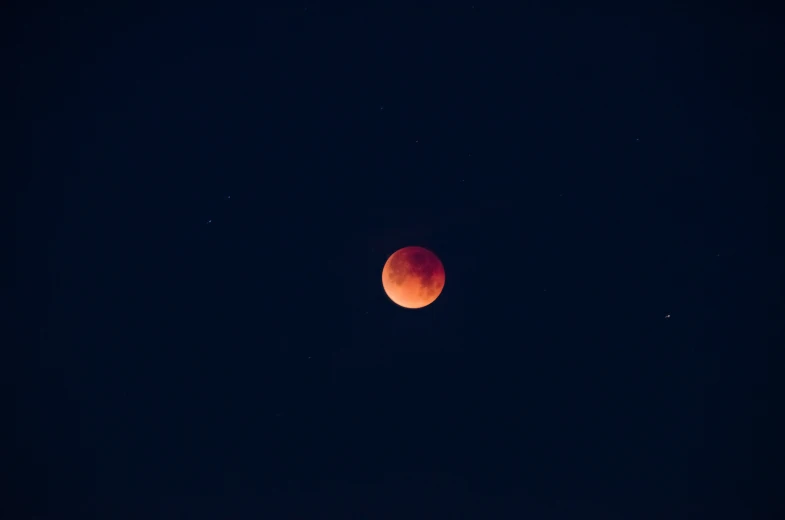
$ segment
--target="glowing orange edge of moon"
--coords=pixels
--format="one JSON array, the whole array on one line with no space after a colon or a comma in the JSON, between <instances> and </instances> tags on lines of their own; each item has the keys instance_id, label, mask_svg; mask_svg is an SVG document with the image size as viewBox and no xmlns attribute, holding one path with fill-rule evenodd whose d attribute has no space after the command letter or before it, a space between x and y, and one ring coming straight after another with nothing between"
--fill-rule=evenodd
<instances>
[{"instance_id":1,"label":"glowing orange edge of moon","mask_svg":"<svg viewBox=\"0 0 785 520\"><path fill-rule=\"evenodd\" d=\"M402 307L410 309L418 309L430 305L439 297L445 284L445 271L441 261L432 251L416 246L409 246L398 250L389 257L384 266L382 273L382 283L386 294L393 302Z\"/></svg>"}]
</instances>

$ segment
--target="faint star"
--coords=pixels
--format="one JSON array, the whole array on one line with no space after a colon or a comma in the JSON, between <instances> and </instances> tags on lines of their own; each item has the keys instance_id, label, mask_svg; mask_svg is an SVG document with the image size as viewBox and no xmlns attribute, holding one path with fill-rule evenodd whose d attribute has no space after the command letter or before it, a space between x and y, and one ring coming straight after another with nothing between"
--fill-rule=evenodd
<instances>
[{"instance_id":1,"label":"faint star","mask_svg":"<svg viewBox=\"0 0 785 520\"><path fill-rule=\"evenodd\" d=\"M383 111L384 110L384 106L382 104L380 107L380 111Z\"/></svg>"},{"instance_id":2,"label":"faint star","mask_svg":"<svg viewBox=\"0 0 785 520\"><path fill-rule=\"evenodd\" d=\"M671 318L671 314L667 314L666 316L665 314L665 319L667 319Z\"/></svg>"},{"instance_id":3,"label":"faint star","mask_svg":"<svg viewBox=\"0 0 785 520\"><path fill-rule=\"evenodd\" d=\"M211 219L207 221L208 224L212 223L212 219Z\"/></svg>"}]
</instances>

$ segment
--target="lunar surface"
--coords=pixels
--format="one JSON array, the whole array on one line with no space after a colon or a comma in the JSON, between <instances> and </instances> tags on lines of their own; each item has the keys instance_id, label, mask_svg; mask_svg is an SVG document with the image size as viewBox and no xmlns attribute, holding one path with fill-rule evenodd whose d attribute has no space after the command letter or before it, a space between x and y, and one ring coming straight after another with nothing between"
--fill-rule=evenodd
<instances>
[{"instance_id":1,"label":"lunar surface","mask_svg":"<svg viewBox=\"0 0 785 520\"><path fill-rule=\"evenodd\" d=\"M445 272L442 263L434 253L422 247L410 246L401 249L392 254L385 263L382 274L383 288L390 299L399 306L411 309L416 309L424 307L434 302L442 292L445 282Z\"/></svg>"}]
</instances>

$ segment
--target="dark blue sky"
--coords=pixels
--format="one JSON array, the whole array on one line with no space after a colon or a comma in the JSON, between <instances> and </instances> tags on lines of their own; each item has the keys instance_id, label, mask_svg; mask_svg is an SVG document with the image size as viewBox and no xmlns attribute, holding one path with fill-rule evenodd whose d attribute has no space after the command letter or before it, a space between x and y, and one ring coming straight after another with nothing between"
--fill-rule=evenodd
<instances>
[{"instance_id":1,"label":"dark blue sky","mask_svg":"<svg viewBox=\"0 0 785 520\"><path fill-rule=\"evenodd\" d=\"M774 222L776 174L781 172L782 115L776 54L784 36L781 19L752 11L724 15L685 9L624 15L565 8L504 12L469 3L446 11L325 9L310 3L307 10L272 11L259 8L124 10L115 7L18 10L2 43L11 58L13 172L13 318L21 334L8 364L14 395L15 503L31 518L419 518L774 518L782 503L782 449L776 448L782 408L782 229ZM381 291L381 268L392 251L411 244L436 251L447 270L445 291L433 305L416 312L395 307Z\"/></svg>"}]
</instances>

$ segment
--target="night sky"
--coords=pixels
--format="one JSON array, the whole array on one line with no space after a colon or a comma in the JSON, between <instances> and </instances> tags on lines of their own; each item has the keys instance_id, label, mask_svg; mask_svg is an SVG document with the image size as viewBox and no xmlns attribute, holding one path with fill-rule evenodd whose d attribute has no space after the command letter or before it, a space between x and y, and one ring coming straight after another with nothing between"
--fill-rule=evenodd
<instances>
[{"instance_id":1,"label":"night sky","mask_svg":"<svg viewBox=\"0 0 785 520\"><path fill-rule=\"evenodd\" d=\"M18 335L2 348L11 401L7 469L12 481L9 519L224 519L276 518L779 519L785 499L783 436L783 227L774 217L782 167L782 19L765 12L710 13L686 8L634 13L541 7L507 10L460 2L446 10L305 8L275 11L260 7L121 9L112 4L88 7L6 10L2 40L13 130L8 133L10 193L11 304L6 315ZM446 268L446 287L435 303L418 311L399 308L382 291L381 270L390 253L413 244L436 252Z\"/></svg>"}]
</instances>

